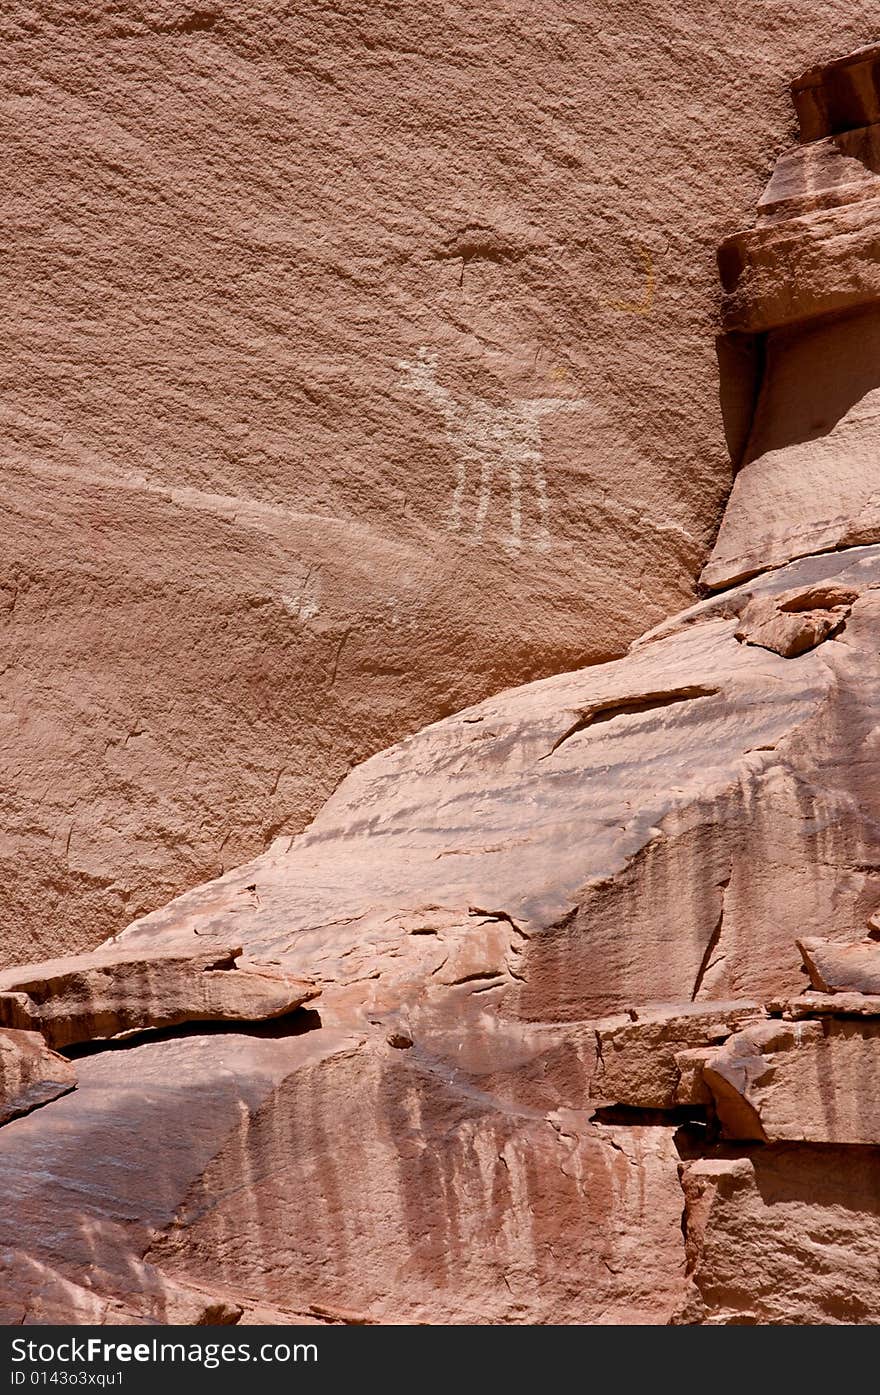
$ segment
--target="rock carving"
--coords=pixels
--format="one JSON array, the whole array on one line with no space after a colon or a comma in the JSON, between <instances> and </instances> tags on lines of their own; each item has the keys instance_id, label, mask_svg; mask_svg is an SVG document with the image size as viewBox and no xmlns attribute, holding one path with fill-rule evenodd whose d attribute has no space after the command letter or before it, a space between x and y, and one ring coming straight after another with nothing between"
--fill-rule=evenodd
<instances>
[{"instance_id":1,"label":"rock carving","mask_svg":"<svg viewBox=\"0 0 880 1395\"><path fill-rule=\"evenodd\" d=\"M406 388L418 392L443 415L445 435L455 454L456 478L446 527L453 532L468 531L475 544L483 541L496 475L506 476L509 506L509 532L502 539L504 546L514 552L531 545L540 552L551 549L549 526L550 505L542 452L541 422L546 416L581 411L586 399L559 397L514 398L509 406L497 406L475 395L457 397L437 380L438 355L423 346L414 360L397 362ZM463 519L465 496L471 471L478 473L478 495L472 524L467 528ZM537 518L531 531L523 511L533 501Z\"/></svg>"}]
</instances>

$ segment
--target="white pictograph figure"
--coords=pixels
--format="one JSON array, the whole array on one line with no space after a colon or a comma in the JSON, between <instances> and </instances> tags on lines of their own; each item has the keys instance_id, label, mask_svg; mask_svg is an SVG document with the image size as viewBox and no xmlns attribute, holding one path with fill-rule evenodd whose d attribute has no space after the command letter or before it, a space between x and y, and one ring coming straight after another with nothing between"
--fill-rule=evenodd
<instances>
[{"instance_id":1,"label":"white pictograph figure","mask_svg":"<svg viewBox=\"0 0 880 1395\"><path fill-rule=\"evenodd\" d=\"M510 532L503 545L515 551L530 543L540 552L550 549L549 502L541 446L541 419L548 415L582 410L585 399L546 397L513 399L510 406L499 407L471 395L460 400L436 380L437 355L422 347L413 361L401 361L396 365L404 373L404 386L422 394L443 416L446 436L456 455L456 480L447 522L450 531L461 532L463 502L471 467L479 467L479 490L472 532L474 542L482 539L491 499L494 474L500 469L506 472L509 490ZM537 527L533 538L523 538L523 487L533 496L537 513Z\"/></svg>"}]
</instances>

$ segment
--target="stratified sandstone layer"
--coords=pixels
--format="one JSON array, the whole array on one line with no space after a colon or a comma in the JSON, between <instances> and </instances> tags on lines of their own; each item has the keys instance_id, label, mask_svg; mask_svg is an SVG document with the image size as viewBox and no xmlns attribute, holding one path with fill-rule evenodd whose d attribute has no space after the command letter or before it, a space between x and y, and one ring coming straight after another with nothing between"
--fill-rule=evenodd
<instances>
[{"instance_id":1,"label":"stratified sandstone layer","mask_svg":"<svg viewBox=\"0 0 880 1395\"><path fill-rule=\"evenodd\" d=\"M880 127L877 123L876 94L880 87L880 44L824 68L815 68L793 86L801 120L802 144L781 156L758 207L757 227L727 238L718 253L724 289L724 325L737 344L751 343L763 365L759 397L744 456L703 580L711 588L723 587L803 555L880 540L880 499L876 479L880 385L880 232Z\"/></svg>"},{"instance_id":2,"label":"stratified sandstone layer","mask_svg":"<svg viewBox=\"0 0 880 1395\"><path fill-rule=\"evenodd\" d=\"M875 0L756 0L738 6L498 0L493 5L316 3L289 13L265 0L192 6L173 0L111 4L13 3L3 6L2 120L7 180L4 245L2 645L0 901L6 962L84 949L180 890L260 852L278 831L299 831L355 760L505 685L617 655L636 633L687 602L730 477L718 412L713 313L715 244L745 219L789 118L783 75L876 37ZM750 419L754 376L747 356L723 380L723 407L735 457Z\"/></svg>"},{"instance_id":3,"label":"stratified sandstone layer","mask_svg":"<svg viewBox=\"0 0 880 1395\"><path fill-rule=\"evenodd\" d=\"M750 580L656 626L621 659L512 688L421 730L350 773L304 834L281 834L263 855L137 920L97 954L0 974L0 1020L41 1030L50 1041L98 1041L78 1053L76 1089L0 1129L0 1319L13 1322L878 1323L877 1282L880 1023L876 935L880 900L880 784L876 777L880 690L880 543L840 548L873 528L864 498L873 439L872 405L861 398L829 456L821 433L795 437L796 456L747 455L706 577ZM830 353L870 335L872 283L859 310L832 298L820 315L808 259L777 257L778 243L748 236L725 248L728 322L771 337L752 445L788 428L798 365L808 334L826 334ZM880 73L880 51L809 73L795 88L804 133L813 144L875 119L870 75ZM402 361L406 390L443 404L438 356L427 350ZM833 270L842 244L808 208L809 255ZM499 240L455 245L465 273L478 245L495 265L517 260ZM195 1004L216 1019L284 1013L273 1023L188 1025ZM880 226L880 201L846 194L837 201ZM847 517L849 532L823 532L823 509ZM755 499L776 489L776 511L755 514ZM789 305L784 332L770 323L777 304ZM820 178L820 211L838 207ZM99 1044L134 1027L154 1034ZM534 465L536 436L520 436ZM19 1077L7 1072L11 1110Z\"/></svg>"}]
</instances>

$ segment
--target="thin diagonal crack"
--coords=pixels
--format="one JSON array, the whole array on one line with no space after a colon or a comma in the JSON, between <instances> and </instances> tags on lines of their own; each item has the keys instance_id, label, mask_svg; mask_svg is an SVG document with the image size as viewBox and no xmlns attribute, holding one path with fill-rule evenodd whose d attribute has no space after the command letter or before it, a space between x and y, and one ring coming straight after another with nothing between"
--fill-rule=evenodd
<instances>
[{"instance_id":1,"label":"thin diagonal crack","mask_svg":"<svg viewBox=\"0 0 880 1395\"><path fill-rule=\"evenodd\" d=\"M712 963L714 954L720 940L723 924L725 905L725 895L731 879L729 874L726 879L718 884L721 899L718 919L707 944L696 977L694 987L691 997L691 1001L695 1001L703 983L706 974Z\"/></svg>"}]
</instances>

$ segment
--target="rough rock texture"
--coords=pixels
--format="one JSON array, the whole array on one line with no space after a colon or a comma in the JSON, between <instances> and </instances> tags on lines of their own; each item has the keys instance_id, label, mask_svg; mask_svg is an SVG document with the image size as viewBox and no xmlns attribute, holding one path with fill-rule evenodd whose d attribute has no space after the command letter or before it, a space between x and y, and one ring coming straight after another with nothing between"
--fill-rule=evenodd
<instances>
[{"instance_id":1,"label":"rough rock texture","mask_svg":"<svg viewBox=\"0 0 880 1395\"><path fill-rule=\"evenodd\" d=\"M863 497L874 449L869 367L875 308L845 319L833 294L822 309L809 255L776 256L787 235L843 274L828 285L858 284L862 241L829 238L827 216L880 220L870 179L821 177L798 194L796 160L766 207L767 230L724 249L728 324L746 307L749 332L787 304L786 329L772 330L764 368L758 345L727 339L720 360L763 375L757 423L707 574L716 583L753 579L655 627L623 658L502 692L418 732L350 773L304 834L281 833L265 854L135 921L96 957L0 975L0 1001L52 1033L130 1031L132 1003L154 1024L186 1018L155 957L184 959L185 998L252 991L251 974L230 967L232 942L260 965L259 994L321 991L315 1005L268 1024L193 1026L79 1050L77 1090L0 1129L0 1318L8 1322L541 1322L622 1323L877 1322L879 1100L876 1092L879 1007L862 938L880 903L880 783L876 778L880 681L880 544L787 560L873 533ZM442 559L487 536L492 505L465 506L476 466L487 483L486 438L510 479L507 551L539 569L556 553L541 457L545 416L584 428L569 391L551 405L532 391L502 413L490 395L463 417L445 375L450 342L438 331L423 350L411 329L396 364L399 390L441 414L458 453ZM472 275L530 277L539 261L530 225L491 222L447 239L433 260L458 264L459 292ZM871 121L871 54L849 66L813 71L795 88L805 132L836 140L852 115ZM802 418L839 390L857 404L832 445ZM807 335L827 336L814 401L795 390ZM340 304L340 320L372 273L356 259ZM527 534L521 487L531 471L536 514ZM382 587L365 528L357 559ZM755 451L776 433L786 442L775 462ZM223 11L198 32L229 31L241 30ZM367 412L378 358L361 371ZM200 365L225 366L211 337ZM822 982L809 991L801 953Z\"/></svg>"},{"instance_id":2,"label":"rough rock texture","mask_svg":"<svg viewBox=\"0 0 880 1395\"><path fill-rule=\"evenodd\" d=\"M18 1115L24 1114L72 1090L76 1084L76 1072L73 1065L54 1051L49 1050L44 1039L38 1032L0 1028L0 1125Z\"/></svg>"},{"instance_id":3,"label":"rough rock texture","mask_svg":"<svg viewBox=\"0 0 880 1395\"><path fill-rule=\"evenodd\" d=\"M867 939L844 945L816 938L801 939L798 944L813 986L824 993L831 993L851 991L862 994L880 994L880 943L875 939Z\"/></svg>"},{"instance_id":4,"label":"rough rock texture","mask_svg":"<svg viewBox=\"0 0 880 1395\"><path fill-rule=\"evenodd\" d=\"M322 987L315 1008L271 1027L131 1045L81 1059L78 1091L0 1132L3 1173L17 1179L6 1288L10 1309L38 1321L48 1283L57 1314L79 1311L64 1285L81 1283L84 1249L97 1250L90 1302L149 1321L167 1312L169 1284L257 1313L380 1321L683 1321L691 1311L680 1225L683 1200L676 1167L711 1149L699 1063L675 1060L779 1002L798 1004L805 984L796 941L811 931L851 942L880 901L877 784L864 758L875 728L880 621L880 547L800 562L751 583L682 617L622 660L512 690L426 729L353 771L305 835L279 839L266 855L131 925L115 948L153 954L237 940L251 956ZM821 565L825 580L856 592L845 630L794 660L737 640L738 612L756 598L804 588ZM658 1059L645 1075L665 1113L633 1104L605 1083L607 1013L657 1034ZM115 1121L101 1142L114 1184L85 1207L78 1177L91 1166L79 1143L94 1132L96 1113ZM121 1236L117 1218L125 1209L139 1221ZM37 1195L32 1157L44 1158ZM52 1229L42 1197L53 1196Z\"/></svg>"},{"instance_id":5,"label":"rough rock texture","mask_svg":"<svg viewBox=\"0 0 880 1395\"><path fill-rule=\"evenodd\" d=\"M688 1300L677 1321L716 1324L876 1324L880 1318L876 1272L877 1247L880 1242L880 1149L784 1146L754 1149L747 1157L697 1160L683 1167L682 1180L687 1206Z\"/></svg>"},{"instance_id":6,"label":"rough rock texture","mask_svg":"<svg viewBox=\"0 0 880 1395\"><path fill-rule=\"evenodd\" d=\"M5 963L85 949L174 893L260 852L279 830L299 831L351 764L412 730L506 685L619 653L637 632L687 602L729 482L713 351L714 247L747 218L790 119L784 76L877 36L877 0L759 0L739 7L502 1L476 8L433 0L385 5L316 3L294 11L260 0L195 8L177 0L89 4L11 0L0 19L6 61L0 105L6 161L2 632L0 872ZM722 377L722 410L736 457L751 413L753 376L747 363Z\"/></svg>"},{"instance_id":7,"label":"rough rock texture","mask_svg":"<svg viewBox=\"0 0 880 1395\"><path fill-rule=\"evenodd\" d=\"M399 946L398 978L417 963L447 981L477 973L506 985L525 1019L578 1020L633 1004L799 992L805 981L795 940L829 931L840 940L857 938L880 899L877 786L864 755L876 725L874 702L880 632L880 547L820 559L827 574L859 592L844 632L793 661L736 641L737 610L759 595L796 589L811 564L799 563L725 596L726 619L704 608L619 662L556 677L504 694L421 732L355 770L303 836L278 840L268 854L130 927L122 945L192 944L192 933L227 935L231 916L248 953L280 958L297 973L358 979L374 970L382 946Z\"/></svg>"},{"instance_id":8,"label":"rough rock texture","mask_svg":"<svg viewBox=\"0 0 880 1395\"><path fill-rule=\"evenodd\" d=\"M165 953L108 949L0 972L0 1025L39 1030L50 1045L57 1048L148 1028L161 1028L189 1022L222 1021L258 1021L285 1016L320 994L316 986L269 966L240 960L241 948L216 948Z\"/></svg>"},{"instance_id":9,"label":"rough rock texture","mask_svg":"<svg viewBox=\"0 0 880 1395\"><path fill-rule=\"evenodd\" d=\"M835 634L843 627L857 593L844 587L819 585L772 596L762 596L749 603L742 612L736 638L746 643L759 645L787 658L797 657Z\"/></svg>"}]
</instances>

